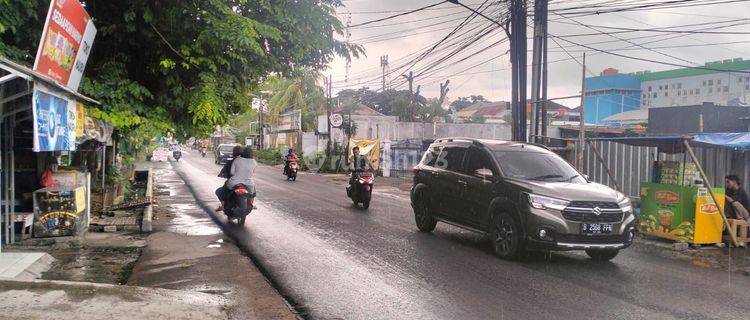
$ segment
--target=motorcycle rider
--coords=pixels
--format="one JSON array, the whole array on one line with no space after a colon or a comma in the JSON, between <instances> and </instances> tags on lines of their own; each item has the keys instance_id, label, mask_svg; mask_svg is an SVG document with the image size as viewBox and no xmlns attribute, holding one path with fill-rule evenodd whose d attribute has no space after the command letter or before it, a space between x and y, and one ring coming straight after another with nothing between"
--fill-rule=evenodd
<instances>
[{"instance_id":1,"label":"motorcycle rider","mask_svg":"<svg viewBox=\"0 0 750 320\"><path fill-rule=\"evenodd\" d=\"M227 161L221 170L218 176L227 179L231 178L231 169L234 159L237 159L241 155L243 147L239 146L235 146L232 151L232 159ZM226 194L232 189L227 189L225 181L225 184L218 188L215 193L221 204L215 211L222 211L224 207L225 199Z\"/></svg>"},{"instance_id":2,"label":"motorcycle rider","mask_svg":"<svg viewBox=\"0 0 750 320\"><path fill-rule=\"evenodd\" d=\"M254 200L256 195L256 191L254 181L254 172L258 165L256 160L254 158L253 149L250 147L243 148L239 158L235 158L232 163L230 170L230 177L226 184L226 189L231 191L237 186L241 184L244 185L249 193L249 201L252 208L255 209Z\"/></svg>"},{"instance_id":3,"label":"motorcycle rider","mask_svg":"<svg viewBox=\"0 0 750 320\"><path fill-rule=\"evenodd\" d=\"M297 156L294 153L293 149L289 148L291 149L288 149L287 153L284 157L284 162L285 164L283 173L286 174L290 167L292 160L296 161L297 160Z\"/></svg>"},{"instance_id":4,"label":"motorcycle rider","mask_svg":"<svg viewBox=\"0 0 750 320\"><path fill-rule=\"evenodd\" d=\"M369 170L373 170L373 168L367 157L364 155L360 155L360 150L358 146L353 146L352 151L353 155L349 163L349 170L351 173L351 177L349 182L349 186L347 189L348 193L349 193L355 181L357 173L362 171Z\"/></svg>"}]
</instances>

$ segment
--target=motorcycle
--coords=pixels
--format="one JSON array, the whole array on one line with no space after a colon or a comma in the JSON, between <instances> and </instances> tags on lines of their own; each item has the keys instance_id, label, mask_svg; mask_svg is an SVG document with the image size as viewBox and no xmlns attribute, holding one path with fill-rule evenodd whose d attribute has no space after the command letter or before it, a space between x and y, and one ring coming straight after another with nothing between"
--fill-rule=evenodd
<instances>
[{"instance_id":1,"label":"motorcycle","mask_svg":"<svg viewBox=\"0 0 750 320\"><path fill-rule=\"evenodd\" d=\"M372 193L372 189L374 181L374 175L372 172L360 171L355 171L354 181L351 185L347 187L347 194L352 200L355 206L360 202L365 210L369 208Z\"/></svg>"},{"instance_id":2,"label":"motorcycle","mask_svg":"<svg viewBox=\"0 0 750 320\"><path fill-rule=\"evenodd\" d=\"M287 167L286 165L284 169L284 173L287 177L287 181L288 180L296 181L298 169L297 157L294 158L290 158L288 159L289 163Z\"/></svg>"},{"instance_id":3,"label":"motorcycle","mask_svg":"<svg viewBox=\"0 0 750 320\"><path fill-rule=\"evenodd\" d=\"M206 148L202 147L200 149L200 153L202 157L205 157L206 155Z\"/></svg>"},{"instance_id":4,"label":"motorcycle","mask_svg":"<svg viewBox=\"0 0 750 320\"><path fill-rule=\"evenodd\" d=\"M175 161L179 162L179 160L181 157L181 152L182 151L177 150L173 151L173 157L175 160Z\"/></svg>"},{"instance_id":5,"label":"motorcycle","mask_svg":"<svg viewBox=\"0 0 750 320\"><path fill-rule=\"evenodd\" d=\"M244 226L246 218L250 213L253 207L250 198L250 193L248 189L245 185L240 184L236 186L226 200L224 212L227 216L230 222L234 220L240 226Z\"/></svg>"}]
</instances>

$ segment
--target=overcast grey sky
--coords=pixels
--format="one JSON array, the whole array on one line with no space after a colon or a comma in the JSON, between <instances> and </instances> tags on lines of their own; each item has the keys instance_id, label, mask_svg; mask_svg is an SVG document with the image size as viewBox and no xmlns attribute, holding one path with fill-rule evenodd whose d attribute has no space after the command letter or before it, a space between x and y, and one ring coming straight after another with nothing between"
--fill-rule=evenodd
<instances>
[{"instance_id":1,"label":"overcast grey sky","mask_svg":"<svg viewBox=\"0 0 750 320\"><path fill-rule=\"evenodd\" d=\"M594 48L606 50L631 48L617 52L627 55L685 65L702 65L706 62L739 57L750 60L750 34L684 34L645 32L621 32L612 35L651 48L666 47L652 52L578 24L574 21L590 25L647 29L686 25L694 25L670 30L691 30L730 25L734 26L712 30L712 32L750 32L750 2L741 2L692 7L631 11L575 17L575 21L550 13L549 33L553 35L596 34L587 36L567 38L572 41L587 44ZM348 82L346 82L347 69L345 59L336 59L328 72L334 77L334 92L347 87L356 88L366 85L373 89L380 89L380 56L388 54L391 70L401 65L416 53L431 46L445 36L466 17L472 13L448 2L430 9L381 22L351 29L350 41L364 45L367 56L353 61L348 69ZM436 66L440 71L416 79L414 83L422 85L422 94L432 98L439 94L439 82L451 79L449 99L470 95L483 95L492 100L507 100L510 95L510 69L509 56L505 55L485 63L481 63L508 51L507 41L481 53L468 55L506 37L502 30L496 30L449 60ZM350 18L352 25L387 16L439 2L439 0L344 0L345 7L339 8L338 15L345 24ZM576 95L580 92L581 66L549 40L549 97ZM587 51L587 65L590 72L596 74L609 66L626 73L644 70L658 71L678 68L665 65L633 60L596 52L558 40L579 62L583 51ZM551 0L550 10L607 3L633 5L662 1L656 0ZM488 26L492 23L478 16L465 30ZM413 67L415 71L444 55L436 54L427 57ZM498 4L485 11L496 16L506 8L504 4ZM484 0L462 0L468 6L477 7ZM577 98L561 101L570 108L579 104ZM394 72L390 79L394 85L399 83L399 73ZM739 41L732 44L706 45ZM481 65L465 71L461 71L477 64ZM617 30L596 28L603 31ZM469 56L465 61L455 62ZM529 28L528 37L533 34Z\"/></svg>"}]
</instances>

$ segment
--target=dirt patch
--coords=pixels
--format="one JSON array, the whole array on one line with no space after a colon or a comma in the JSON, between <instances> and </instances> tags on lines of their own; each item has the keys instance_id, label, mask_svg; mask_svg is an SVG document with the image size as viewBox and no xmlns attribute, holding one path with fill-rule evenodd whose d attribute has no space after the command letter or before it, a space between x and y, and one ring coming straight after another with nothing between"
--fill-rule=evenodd
<instances>
[{"instance_id":1,"label":"dirt patch","mask_svg":"<svg viewBox=\"0 0 750 320\"><path fill-rule=\"evenodd\" d=\"M42 274L42 279L49 280L55 280L78 281L113 284L125 284L131 273L135 263L141 255L142 248L138 247L72 247L46 251L56 259L49 271Z\"/></svg>"}]
</instances>

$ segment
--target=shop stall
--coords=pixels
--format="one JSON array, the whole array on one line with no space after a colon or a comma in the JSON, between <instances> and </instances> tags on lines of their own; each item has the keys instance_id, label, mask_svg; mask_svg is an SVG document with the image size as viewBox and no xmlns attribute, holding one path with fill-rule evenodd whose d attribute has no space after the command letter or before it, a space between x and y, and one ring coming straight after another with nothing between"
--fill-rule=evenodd
<instances>
[{"instance_id":1,"label":"shop stall","mask_svg":"<svg viewBox=\"0 0 750 320\"><path fill-rule=\"evenodd\" d=\"M1 181L3 187L0 195L2 207L0 237L5 244L14 242L18 231L25 235L25 227L31 227L32 236L53 236L76 235L87 229L89 209L91 175L88 169L70 166L71 158L77 151L79 132L82 136L85 131L82 125L87 119L82 113L85 109L81 103L98 105L97 101L88 98L36 71L0 57L0 109L3 113L0 119Z\"/></svg>"},{"instance_id":2,"label":"shop stall","mask_svg":"<svg viewBox=\"0 0 750 320\"><path fill-rule=\"evenodd\" d=\"M695 244L709 244L722 242L722 233L728 222L724 214L724 188L714 188L694 152L693 146L699 146L703 148L728 148L741 153L746 157L750 144L750 133L708 133L689 136L627 137L598 138L589 140L610 141L635 146L657 147L658 153L682 155L682 161L655 159L650 180L640 183L640 231L645 234L667 239ZM735 234L731 229L729 232L731 240L736 243Z\"/></svg>"}]
</instances>

